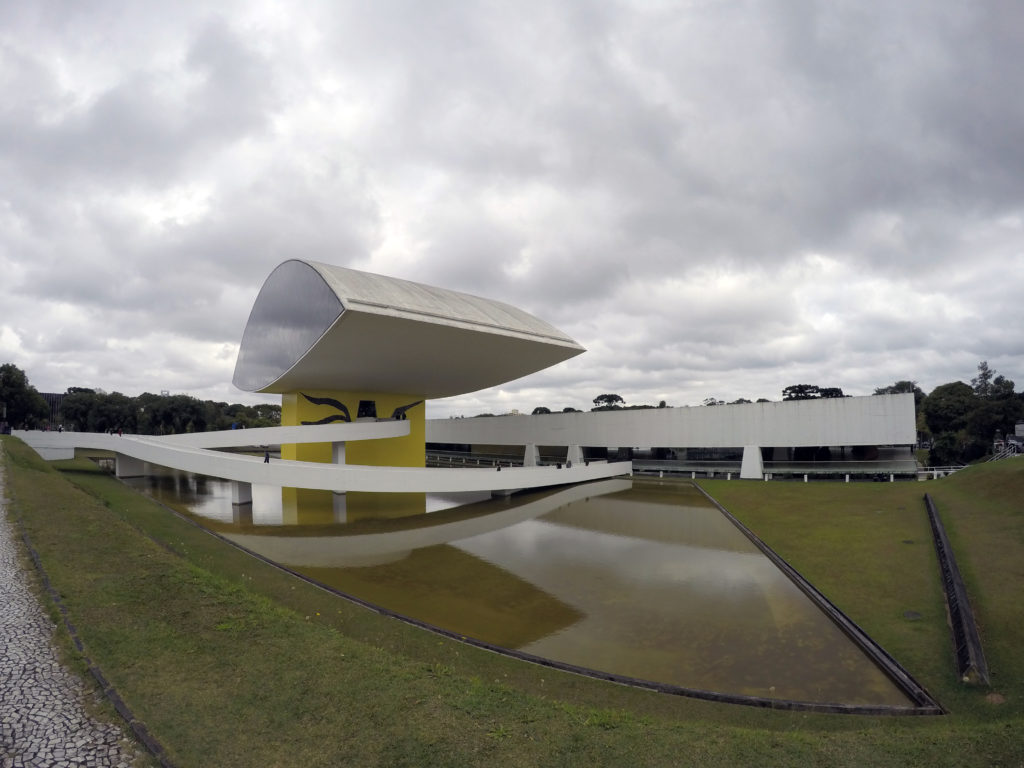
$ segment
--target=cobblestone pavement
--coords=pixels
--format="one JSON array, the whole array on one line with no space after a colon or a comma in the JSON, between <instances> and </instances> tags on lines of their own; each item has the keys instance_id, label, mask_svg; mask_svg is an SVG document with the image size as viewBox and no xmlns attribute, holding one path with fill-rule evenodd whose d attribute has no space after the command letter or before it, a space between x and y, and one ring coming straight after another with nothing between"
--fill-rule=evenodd
<instances>
[{"instance_id":1,"label":"cobblestone pavement","mask_svg":"<svg viewBox=\"0 0 1024 768\"><path fill-rule=\"evenodd\" d=\"M128 768L141 756L134 743L128 740L122 727L96 721L84 710L83 702L89 693L81 680L61 665L52 642L53 624L29 589L25 569L19 557L14 531L7 517L3 470L0 464L0 768Z\"/></svg>"}]
</instances>

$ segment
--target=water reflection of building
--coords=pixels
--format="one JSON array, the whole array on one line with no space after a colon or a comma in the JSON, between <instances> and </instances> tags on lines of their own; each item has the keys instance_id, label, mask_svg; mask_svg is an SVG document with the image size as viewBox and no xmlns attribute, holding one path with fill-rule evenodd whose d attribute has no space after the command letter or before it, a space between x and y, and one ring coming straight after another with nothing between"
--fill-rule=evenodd
<instances>
[{"instance_id":1,"label":"water reflection of building","mask_svg":"<svg viewBox=\"0 0 1024 768\"><path fill-rule=\"evenodd\" d=\"M614 480L466 505L431 514L333 525L313 514L303 515L304 524L277 526L213 526L228 539L338 591L457 634L553 660L636 678L750 696L905 707L907 699L854 644L722 514L690 486Z\"/></svg>"}]
</instances>

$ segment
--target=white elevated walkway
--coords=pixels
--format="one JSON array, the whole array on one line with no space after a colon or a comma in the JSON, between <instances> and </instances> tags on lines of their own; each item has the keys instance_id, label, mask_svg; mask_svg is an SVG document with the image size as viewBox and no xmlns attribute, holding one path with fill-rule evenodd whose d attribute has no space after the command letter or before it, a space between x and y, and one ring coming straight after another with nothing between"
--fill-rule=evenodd
<instances>
[{"instance_id":1,"label":"white elevated walkway","mask_svg":"<svg viewBox=\"0 0 1024 768\"><path fill-rule=\"evenodd\" d=\"M167 436L121 436L98 433L19 431L13 432L47 460L73 458L75 448L109 450L117 453L119 463L145 462L242 483L336 491L399 492L452 492L475 491L502 492L583 482L631 474L631 462L580 462L564 468L550 467L459 468L390 467L318 463L275 459L265 464L263 457L221 452L209 449L287 443L328 442L339 443L351 440L391 438L409 434L409 421L381 421L322 425L235 430Z\"/></svg>"}]
</instances>

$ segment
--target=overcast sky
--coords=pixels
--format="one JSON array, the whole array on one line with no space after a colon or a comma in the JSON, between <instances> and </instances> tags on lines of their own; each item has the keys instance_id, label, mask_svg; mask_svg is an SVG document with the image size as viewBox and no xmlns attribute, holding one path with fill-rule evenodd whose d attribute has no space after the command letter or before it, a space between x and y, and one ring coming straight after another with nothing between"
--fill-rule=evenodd
<instances>
[{"instance_id":1,"label":"overcast sky","mask_svg":"<svg viewBox=\"0 0 1024 768\"><path fill-rule=\"evenodd\" d=\"M427 416L589 406L599 393L620 393L628 404L700 405L707 397L779 400L784 386L807 382L863 395L900 379L915 379L926 392L945 382L970 379L980 359L1024 387L1024 2L1008 1L574 2L313 2L163 3L0 0L0 361L17 363L41 392L86 385L129 394L164 390L231 402L277 401L230 385L239 341L258 289L276 265L289 258L307 258L459 290L518 305L562 329L589 350L567 363L494 389L430 403Z\"/></svg>"}]
</instances>

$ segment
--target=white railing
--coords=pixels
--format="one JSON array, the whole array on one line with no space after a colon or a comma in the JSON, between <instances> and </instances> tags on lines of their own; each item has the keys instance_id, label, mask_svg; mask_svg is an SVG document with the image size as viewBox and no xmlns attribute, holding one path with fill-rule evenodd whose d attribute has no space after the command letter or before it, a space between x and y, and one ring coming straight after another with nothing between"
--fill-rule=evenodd
<instances>
[{"instance_id":1,"label":"white railing","mask_svg":"<svg viewBox=\"0 0 1024 768\"><path fill-rule=\"evenodd\" d=\"M939 479L947 476L959 470L963 469L968 465L952 465L948 466L938 466L920 467L917 471L919 479Z\"/></svg>"},{"instance_id":2,"label":"white railing","mask_svg":"<svg viewBox=\"0 0 1024 768\"><path fill-rule=\"evenodd\" d=\"M987 462L1005 459L1018 455L1018 453L1015 447L1006 447L1001 451L988 458Z\"/></svg>"}]
</instances>

